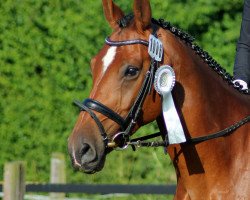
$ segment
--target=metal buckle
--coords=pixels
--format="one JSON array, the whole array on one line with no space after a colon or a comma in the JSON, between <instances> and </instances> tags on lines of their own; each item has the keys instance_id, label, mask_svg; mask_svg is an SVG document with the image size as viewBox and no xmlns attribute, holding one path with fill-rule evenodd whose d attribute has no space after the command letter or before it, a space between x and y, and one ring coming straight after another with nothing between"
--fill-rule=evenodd
<instances>
[{"instance_id":1,"label":"metal buckle","mask_svg":"<svg viewBox=\"0 0 250 200\"><path fill-rule=\"evenodd\" d=\"M118 150L119 151L127 149L129 145L129 143L128 143L126 138L125 137L124 132L121 132L117 133L117 134L113 136L112 141L112 142L108 144L108 147L110 147L114 149L114 150Z\"/></svg>"},{"instance_id":2,"label":"metal buckle","mask_svg":"<svg viewBox=\"0 0 250 200\"><path fill-rule=\"evenodd\" d=\"M149 41L148 52L151 57L152 58L157 61L160 62L162 60L163 54L163 45L161 41L153 35L151 34L149 38Z\"/></svg>"}]
</instances>

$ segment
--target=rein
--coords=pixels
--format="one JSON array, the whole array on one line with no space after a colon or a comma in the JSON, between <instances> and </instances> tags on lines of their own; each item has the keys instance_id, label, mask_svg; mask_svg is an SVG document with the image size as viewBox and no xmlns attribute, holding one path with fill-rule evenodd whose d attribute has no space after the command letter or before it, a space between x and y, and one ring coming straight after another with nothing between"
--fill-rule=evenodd
<instances>
[{"instance_id":1,"label":"rein","mask_svg":"<svg viewBox=\"0 0 250 200\"><path fill-rule=\"evenodd\" d=\"M188 138L186 142L183 144L187 143L188 144L197 144L203 142L221 137L227 136L228 135L240 127L249 122L250 122L250 116L245 117L245 118L223 130L204 136L197 137L193 138ZM144 141L146 140L161 136L162 135L161 132L158 132L153 134L138 138L133 139L127 144L129 145L137 147L158 147L163 146L161 147L166 147L169 145L168 141L156 141L148 142Z\"/></svg>"},{"instance_id":2,"label":"rein","mask_svg":"<svg viewBox=\"0 0 250 200\"><path fill-rule=\"evenodd\" d=\"M142 109L142 107L147 95L150 93L154 80L154 74L157 67L158 69L159 62L151 56L151 62L148 70L146 74L138 95L126 118L125 119L111 109L104 105L100 102L96 100L92 99L87 99L82 102L74 100L74 104L79 107L82 111L86 111L93 119L98 127L104 143L106 149L119 149L124 150L130 145L135 151L136 147L159 147L161 146L166 147L170 144L165 134L164 138L166 139L162 141L155 141L147 142L147 140L161 136L163 136L163 133L159 132L145 136L133 139L130 139L131 134L136 124ZM226 136L234 131L246 123L250 122L250 116L248 116L236 123L221 131L211 134L204 136L194 138L190 138L184 143L198 143L221 137ZM113 138L109 138L101 122L94 112L95 111L102 114L110 119L120 125L120 132L116 134ZM149 46L150 42L140 39L120 41L111 41L109 37L105 38L105 43L110 46L119 46L139 44ZM154 25L153 35L156 37L156 32L157 30Z\"/></svg>"}]
</instances>

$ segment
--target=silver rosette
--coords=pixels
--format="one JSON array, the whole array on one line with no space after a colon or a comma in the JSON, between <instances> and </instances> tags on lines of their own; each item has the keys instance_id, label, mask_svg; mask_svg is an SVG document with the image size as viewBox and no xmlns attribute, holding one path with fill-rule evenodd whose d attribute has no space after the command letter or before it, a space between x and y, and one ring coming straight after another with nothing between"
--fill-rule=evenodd
<instances>
[{"instance_id":1,"label":"silver rosette","mask_svg":"<svg viewBox=\"0 0 250 200\"><path fill-rule=\"evenodd\" d=\"M161 66L156 72L155 77L154 87L155 85L155 90L161 95L165 94L163 93L167 93L171 92L175 84L175 74L173 68L167 65L163 65L165 66Z\"/></svg>"}]
</instances>

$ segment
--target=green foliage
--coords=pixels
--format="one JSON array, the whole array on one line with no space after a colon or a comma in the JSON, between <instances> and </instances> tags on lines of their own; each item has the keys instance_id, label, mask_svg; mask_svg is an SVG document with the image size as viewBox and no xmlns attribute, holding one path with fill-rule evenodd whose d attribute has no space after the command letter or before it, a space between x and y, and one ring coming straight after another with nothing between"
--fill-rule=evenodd
<instances>
[{"instance_id":1,"label":"green foliage","mask_svg":"<svg viewBox=\"0 0 250 200\"><path fill-rule=\"evenodd\" d=\"M79 111L71 106L71 102L74 98L83 99L87 97L91 88L92 81L89 66L90 59L95 55L104 43L104 39L111 31L104 19L102 11L101 1L81 0L25 0L2 0L0 4L0 109L0 144L1 148L0 169L0 181L3 177L3 165L6 161L23 160L27 161L27 180L34 182L49 182L49 165L51 153L55 151L64 152L67 156L67 139L74 125ZM189 32L197 38L197 42L228 70L232 72L236 42L239 35L242 6L242 0L212 0L208 1L202 0L193 1L187 0L151 0L154 18L163 18ZM105 168L102 172L95 175L89 176L74 172L71 168L69 158L67 173L68 182L104 183L166 183L175 181L175 176L168 157L164 155L162 149L153 150L141 150L135 153L129 151L123 152L113 152L108 156ZM132 1L122 0L116 2L127 12L131 11ZM152 127L141 129L141 132L149 131Z\"/></svg>"}]
</instances>

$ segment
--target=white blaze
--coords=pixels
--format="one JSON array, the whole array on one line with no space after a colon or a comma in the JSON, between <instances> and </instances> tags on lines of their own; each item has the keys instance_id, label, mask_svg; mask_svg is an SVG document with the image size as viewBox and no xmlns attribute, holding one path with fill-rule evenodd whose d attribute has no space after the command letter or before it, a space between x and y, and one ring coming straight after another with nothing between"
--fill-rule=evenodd
<instances>
[{"instance_id":1,"label":"white blaze","mask_svg":"<svg viewBox=\"0 0 250 200\"><path fill-rule=\"evenodd\" d=\"M106 54L103 58L102 60L103 62L103 73L105 73L105 72L113 61L115 57L116 53L116 51L117 47L113 46L109 48Z\"/></svg>"}]
</instances>

